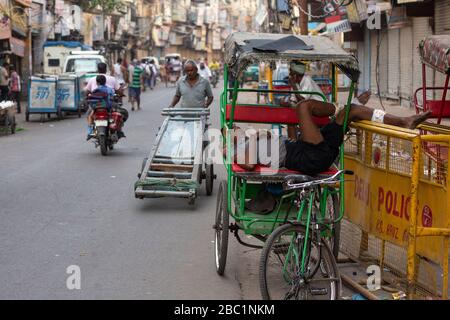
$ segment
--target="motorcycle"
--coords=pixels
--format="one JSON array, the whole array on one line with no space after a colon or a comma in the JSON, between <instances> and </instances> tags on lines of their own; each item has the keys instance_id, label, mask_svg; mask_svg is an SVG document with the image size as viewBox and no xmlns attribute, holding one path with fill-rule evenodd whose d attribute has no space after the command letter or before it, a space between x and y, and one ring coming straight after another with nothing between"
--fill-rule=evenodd
<instances>
[{"instance_id":1,"label":"motorcycle","mask_svg":"<svg viewBox=\"0 0 450 320\"><path fill-rule=\"evenodd\" d=\"M214 89L215 87L216 89L217 83L218 85L219 77L218 72L214 70L213 72L212 70L211 83Z\"/></svg>"},{"instance_id":2,"label":"motorcycle","mask_svg":"<svg viewBox=\"0 0 450 320\"><path fill-rule=\"evenodd\" d=\"M91 105L94 104L94 110L93 115L94 123L93 136L92 138L96 148L100 146L100 151L103 156L107 156L108 149L113 150L115 145L120 139L125 137L122 130L124 123L128 117L128 111L121 107L121 97L115 94L111 110L97 100L90 100Z\"/></svg>"}]
</instances>

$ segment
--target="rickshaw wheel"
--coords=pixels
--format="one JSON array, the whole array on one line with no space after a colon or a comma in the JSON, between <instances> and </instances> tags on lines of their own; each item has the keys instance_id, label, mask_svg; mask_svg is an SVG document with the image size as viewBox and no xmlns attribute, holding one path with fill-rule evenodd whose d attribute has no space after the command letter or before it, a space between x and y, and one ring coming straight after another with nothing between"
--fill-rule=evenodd
<instances>
[{"instance_id":1,"label":"rickshaw wheel","mask_svg":"<svg viewBox=\"0 0 450 320\"><path fill-rule=\"evenodd\" d=\"M207 196L211 196L213 192L214 180L214 169L213 164L207 164L206 167L206 180L205 178L206 184L206 192Z\"/></svg>"},{"instance_id":2,"label":"rickshaw wheel","mask_svg":"<svg viewBox=\"0 0 450 320\"><path fill-rule=\"evenodd\" d=\"M29 122L29 115L30 115L28 111L26 111L25 116L26 123L27 122Z\"/></svg>"},{"instance_id":3,"label":"rickshaw wheel","mask_svg":"<svg viewBox=\"0 0 450 320\"><path fill-rule=\"evenodd\" d=\"M340 205L339 198L338 194L334 193L329 195L327 200L327 204L326 213L325 219L335 220L339 217L340 211ZM327 240L334 257L337 259L339 254L340 244L340 239L341 223L339 222L334 224L332 232L331 237Z\"/></svg>"},{"instance_id":4,"label":"rickshaw wheel","mask_svg":"<svg viewBox=\"0 0 450 320\"><path fill-rule=\"evenodd\" d=\"M319 242L310 234L306 240L306 230L304 226L298 225L287 224L277 228L269 237L263 248L260 260L259 275L260 292L263 300L335 300L339 299L341 288L340 275L337 265L330 248L326 242ZM305 260L305 273L300 275L300 267L303 254L302 252L305 240L308 242Z\"/></svg>"},{"instance_id":5,"label":"rickshaw wheel","mask_svg":"<svg viewBox=\"0 0 450 320\"><path fill-rule=\"evenodd\" d=\"M221 181L219 188L219 192L217 197L216 214L214 229L215 229L215 238L214 242L215 252L215 256L216 270L219 275L223 275L225 270L227 254L228 247L229 225L228 201L227 192L228 187L226 181Z\"/></svg>"}]
</instances>

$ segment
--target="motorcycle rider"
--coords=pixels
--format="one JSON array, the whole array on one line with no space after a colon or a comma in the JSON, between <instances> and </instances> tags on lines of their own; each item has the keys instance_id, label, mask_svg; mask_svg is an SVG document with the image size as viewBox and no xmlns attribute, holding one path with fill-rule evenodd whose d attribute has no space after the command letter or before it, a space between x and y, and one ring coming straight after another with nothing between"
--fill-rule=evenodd
<instances>
[{"instance_id":1,"label":"motorcycle rider","mask_svg":"<svg viewBox=\"0 0 450 320\"><path fill-rule=\"evenodd\" d=\"M114 93L121 97L123 96L123 88L117 81L114 77L107 75L107 64L102 62L97 65L98 74L103 76L105 78L105 82L104 86L109 87L112 91L114 97ZM87 98L90 97L99 86L96 77L92 77L88 82L85 88ZM87 139L88 140L92 138L93 130L93 109L90 107L87 113L88 130ZM128 117L128 111L123 108L118 108L121 113L122 113L124 117L124 122ZM119 137L126 137L121 130L119 133Z\"/></svg>"}]
</instances>

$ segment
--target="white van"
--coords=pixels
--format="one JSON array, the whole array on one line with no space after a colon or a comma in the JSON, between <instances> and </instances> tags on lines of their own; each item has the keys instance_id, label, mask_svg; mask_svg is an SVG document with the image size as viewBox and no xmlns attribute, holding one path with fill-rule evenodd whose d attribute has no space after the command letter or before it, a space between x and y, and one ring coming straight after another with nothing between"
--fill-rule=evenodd
<instances>
[{"instance_id":1,"label":"white van","mask_svg":"<svg viewBox=\"0 0 450 320\"><path fill-rule=\"evenodd\" d=\"M81 75L91 73L97 73L97 65L102 62L107 64L106 58L100 54L100 51L71 51L69 55L67 56L64 64L63 73L66 74L72 74Z\"/></svg>"}]
</instances>

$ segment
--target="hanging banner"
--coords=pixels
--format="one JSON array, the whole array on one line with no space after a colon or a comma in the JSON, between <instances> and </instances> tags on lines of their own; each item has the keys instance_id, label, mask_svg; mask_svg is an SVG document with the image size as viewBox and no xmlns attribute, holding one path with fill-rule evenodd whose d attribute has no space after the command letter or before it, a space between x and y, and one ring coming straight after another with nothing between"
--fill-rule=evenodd
<instances>
[{"instance_id":1,"label":"hanging banner","mask_svg":"<svg viewBox=\"0 0 450 320\"><path fill-rule=\"evenodd\" d=\"M330 14L325 18L325 22L327 25L327 33L334 34L332 33L348 32L352 30L350 22L348 19L347 11L345 6L341 6L340 3L337 3L333 0L322 0L324 13Z\"/></svg>"}]
</instances>

